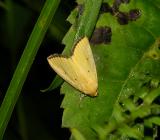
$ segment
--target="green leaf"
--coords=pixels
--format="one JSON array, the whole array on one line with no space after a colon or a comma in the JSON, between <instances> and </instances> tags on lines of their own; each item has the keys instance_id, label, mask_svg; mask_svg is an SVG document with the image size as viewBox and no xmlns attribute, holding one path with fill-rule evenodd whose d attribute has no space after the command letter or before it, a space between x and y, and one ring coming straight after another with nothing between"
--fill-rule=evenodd
<instances>
[{"instance_id":1,"label":"green leaf","mask_svg":"<svg viewBox=\"0 0 160 140\"><path fill-rule=\"evenodd\" d=\"M107 26L111 28L112 32L112 40L110 44L100 44L91 46L93 51L94 56L97 69L98 77L98 97L92 98L88 96L81 97L82 93L81 93L65 82L62 86L61 92L65 94L64 101L63 99L62 106L64 109L62 124L63 127L74 128L78 129L83 136L87 139L97 140L97 133L93 130L95 130L97 126L102 126L111 119L113 114L113 110L117 102L129 97L129 95L134 95L139 93L144 97L146 90L138 86L153 79L152 84L154 88L158 87L157 81L160 81L159 66L159 50L149 46L156 46L154 43L156 39L160 36L159 28L160 22L160 14L159 16L160 9L155 4L152 0L133 0L129 4L125 4L119 9L122 11L129 11L132 9L136 9L140 10L141 14L140 18L135 21L129 21L129 23L125 25L120 25L118 21L116 16L110 13L100 14L98 20L96 24L96 28L101 27ZM73 32L74 24L71 28L64 40L71 46L73 43L70 42L71 38L74 39L73 35L77 35L81 36L83 34L91 33L93 28L89 28L90 24L89 25L90 21L86 21L87 23L83 25L79 24L78 27L77 32ZM145 115L143 116L150 114L150 109L146 106L139 111ZM131 129L129 136L133 136L142 137L136 130ZM119 114L119 122L127 119L121 115L122 110ZM133 110L136 108L129 101L125 104L130 104L129 109ZM149 72L151 77L142 77ZM156 52L158 54L158 58L154 56L152 52ZM133 71L136 77L135 79L131 78ZM116 126L113 121L112 127ZM102 134L101 139L105 139ZM92 9L93 14L95 9ZM87 14L82 19L84 20ZM96 23L96 20L91 21ZM153 98L158 96L156 94ZM109 1L110 4L113 1ZM147 94L149 93L147 88ZM143 58L145 55L145 59Z\"/></svg>"}]
</instances>

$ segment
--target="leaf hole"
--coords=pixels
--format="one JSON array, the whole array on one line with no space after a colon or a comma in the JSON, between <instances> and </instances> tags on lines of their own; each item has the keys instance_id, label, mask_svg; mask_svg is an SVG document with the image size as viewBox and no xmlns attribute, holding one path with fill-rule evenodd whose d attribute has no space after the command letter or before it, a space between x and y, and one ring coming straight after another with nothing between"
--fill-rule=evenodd
<instances>
[{"instance_id":1,"label":"leaf hole","mask_svg":"<svg viewBox=\"0 0 160 140\"><path fill-rule=\"evenodd\" d=\"M132 113L128 110L127 109L124 113L128 115L130 115Z\"/></svg>"},{"instance_id":2,"label":"leaf hole","mask_svg":"<svg viewBox=\"0 0 160 140\"><path fill-rule=\"evenodd\" d=\"M146 72L145 75L148 76L151 74L148 72Z\"/></svg>"},{"instance_id":3,"label":"leaf hole","mask_svg":"<svg viewBox=\"0 0 160 140\"><path fill-rule=\"evenodd\" d=\"M157 53L153 53L152 56L153 58L157 59L158 57Z\"/></svg>"},{"instance_id":4,"label":"leaf hole","mask_svg":"<svg viewBox=\"0 0 160 140\"><path fill-rule=\"evenodd\" d=\"M144 120L138 117L138 118L135 119L135 123L143 123L144 121Z\"/></svg>"},{"instance_id":5,"label":"leaf hole","mask_svg":"<svg viewBox=\"0 0 160 140\"><path fill-rule=\"evenodd\" d=\"M149 127L146 127L145 125L144 130L144 135L147 136L152 136L153 134L153 129Z\"/></svg>"},{"instance_id":6,"label":"leaf hole","mask_svg":"<svg viewBox=\"0 0 160 140\"><path fill-rule=\"evenodd\" d=\"M160 44L158 44L158 48L160 51Z\"/></svg>"},{"instance_id":7,"label":"leaf hole","mask_svg":"<svg viewBox=\"0 0 160 140\"><path fill-rule=\"evenodd\" d=\"M143 101L140 97L137 101L137 104L140 105L144 102Z\"/></svg>"},{"instance_id":8,"label":"leaf hole","mask_svg":"<svg viewBox=\"0 0 160 140\"><path fill-rule=\"evenodd\" d=\"M160 95L156 97L153 102L159 105L160 105Z\"/></svg>"}]
</instances>

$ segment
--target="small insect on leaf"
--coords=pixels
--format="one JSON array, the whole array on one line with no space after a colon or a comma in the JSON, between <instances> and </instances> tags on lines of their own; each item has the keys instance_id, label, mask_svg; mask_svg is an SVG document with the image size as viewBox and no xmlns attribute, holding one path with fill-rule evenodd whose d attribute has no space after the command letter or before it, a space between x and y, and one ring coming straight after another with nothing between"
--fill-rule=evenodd
<instances>
[{"instance_id":1,"label":"small insect on leaf","mask_svg":"<svg viewBox=\"0 0 160 140\"><path fill-rule=\"evenodd\" d=\"M75 88L87 95L92 96L97 96L98 83L97 80L97 73L95 63L90 45L87 37L84 37L75 45L72 56L68 57L65 57L61 55L52 55L47 58L48 61L53 70L67 82L73 86Z\"/></svg>"}]
</instances>

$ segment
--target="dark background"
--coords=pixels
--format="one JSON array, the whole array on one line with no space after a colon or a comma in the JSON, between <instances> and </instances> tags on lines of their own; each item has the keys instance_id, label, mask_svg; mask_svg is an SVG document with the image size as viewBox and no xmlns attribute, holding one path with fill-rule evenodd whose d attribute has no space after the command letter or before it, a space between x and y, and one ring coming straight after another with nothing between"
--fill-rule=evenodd
<instances>
[{"instance_id":1,"label":"dark background","mask_svg":"<svg viewBox=\"0 0 160 140\"><path fill-rule=\"evenodd\" d=\"M52 81L55 75L55 73L50 67L47 62L46 58L51 54L56 53L61 53L64 47L61 43L61 41L69 28L71 26L66 20L71 11L71 10L75 8L76 4L73 0L62 0L57 11L53 21L50 27L56 27L59 32L55 32L49 29L43 41L26 80L24 85L20 96L13 113L5 134L4 140L45 140L60 140L69 139L70 134L69 130L61 127L62 116L63 110L60 106L63 99L63 95L60 95L60 87L50 92L44 93L40 92L41 89L47 88ZM8 87L13 74L18 62L27 42L31 32L38 17L41 9L43 7L44 1L36 0L14 0L11 15L12 19L8 23L7 20L6 9L0 7L0 103L2 103L6 91Z\"/></svg>"}]
</instances>

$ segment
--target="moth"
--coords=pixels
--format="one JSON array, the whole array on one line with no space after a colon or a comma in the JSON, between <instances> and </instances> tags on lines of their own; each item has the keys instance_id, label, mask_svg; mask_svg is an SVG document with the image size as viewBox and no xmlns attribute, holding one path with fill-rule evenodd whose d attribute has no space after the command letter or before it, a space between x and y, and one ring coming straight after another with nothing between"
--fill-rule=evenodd
<instances>
[{"instance_id":1,"label":"moth","mask_svg":"<svg viewBox=\"0 0 160 140\"><path fill-rule=\"evenodd\" d=\"M96 66L88 38L86 37L84 37L74 46L72 54L70 57L66 57L62 55L50 55L47 59L49 63L49 64L55 72L67 82L75 88L82 92L83 93L90 96L97 96L98 83L97 76Z\"/></svg>"}]
</instances>

